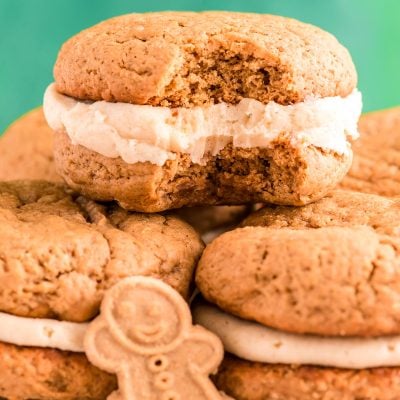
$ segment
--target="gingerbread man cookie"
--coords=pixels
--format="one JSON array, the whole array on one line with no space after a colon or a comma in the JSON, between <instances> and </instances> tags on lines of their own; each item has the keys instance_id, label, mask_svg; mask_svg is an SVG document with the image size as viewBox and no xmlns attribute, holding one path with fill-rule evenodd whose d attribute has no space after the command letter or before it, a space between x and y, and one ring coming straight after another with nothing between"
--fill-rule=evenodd
<instances>
[{"instance_id":1,"label":"gingerbread man cookie","mask_svg":"<svg viewBox=\"0 0 400 400\"><path fill-rule=\"evenodd\" d=\"M223 357L223 346L218 338L200 326L193 326L189 307L180 295L168 285L157 279L146 277L133 277L122 280L107 292L102 304L100 316L91 323L85 338L85 351L91 363L106 371L117 374L119 385L119 390L111 394L109 399L150 400L176 400L197 399L222 400L222 396L209 379L208 375L216 371Z\"/></svg>"}]
</instances>

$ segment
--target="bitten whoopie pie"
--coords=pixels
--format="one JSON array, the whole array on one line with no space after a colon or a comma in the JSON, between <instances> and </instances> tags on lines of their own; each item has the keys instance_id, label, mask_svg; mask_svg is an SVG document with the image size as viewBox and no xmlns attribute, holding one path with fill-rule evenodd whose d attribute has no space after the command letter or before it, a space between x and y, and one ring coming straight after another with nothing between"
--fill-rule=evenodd
<instances>
[{"instance_id":1,"label":"bitten whoopie pie","mask_svg":"<svg viewBox=\"0 0 400 400\"><path fill-rule=\"evenodd\" d=\"M122 207L131 210L153 212L186 206L223 205L262 202L293 205L307 204L322 197L343 178L351 163L352 153L349 140L357 137L357 123L361 109L361 95L356 89L357 75L349 53L332 35L316 27L280 16L219 12L167 12L125 15L105 21L74 36L62 46L54 68L55 82L48 87L44 99L44 108L47 120L55 132L55 160L60 174L73 189L95 200L117 200Z\"/></svg>"},{"instance_id":2,"label":"bitten whoopie pie","mask_svg":"<svg viewBox=\"0 0 400 400\"><path fill-rule=\"evenodd\" d=\"M400 198L387 198L375 195L338 190L318 202L302 207L268 206L248 217L242 227L222 235L207 246L200 261L196 276L198 288L209 303L200 303L194 307L195 320L218 335L222 340L228 353L216 379L216 385L237 400L337 400L395 400L400 398L400 317L399 312L400 290Z\"/></svg>"},{"instance_id":3,"label":"bitten whoopie pie","mask_svg":"<svg viewBox=\"0 0 400 400\"><path fill-rule=\"evenodd\" d=\"M105 291L126 277L142 275L161 279L187 299L194 269L203 248L202 243L197 234L191 227L176 217L130 213L113 204L100 205L74 193L62 185L36 181L32 182L15 181L0 184L0 396L9 399L105 399L117 386L115 376L102 371L88 362L79 339L87 328L87 322L96 317Z\"/></svg>"}]
</instances>

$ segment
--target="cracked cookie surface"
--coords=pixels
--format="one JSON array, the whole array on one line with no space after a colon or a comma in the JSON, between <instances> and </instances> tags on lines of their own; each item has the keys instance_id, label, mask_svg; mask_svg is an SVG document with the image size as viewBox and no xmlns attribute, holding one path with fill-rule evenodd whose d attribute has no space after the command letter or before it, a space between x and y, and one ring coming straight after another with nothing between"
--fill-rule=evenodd
<instances>
[{"instance_id":1,"label":"cracked cookie surface","mask_svg":"<svg viewBox=\"0 0 400 400\"><path fill-rule=\"evenodd\" d=\"M203 247L200 239L191 227L174 216L148 215L127 212L115 205L100 205L75 194L64 186L43 182L18 182L0 183L0 310L11 314L30 317L52 318L77 322L90 320L97 314L99 305L105 290L124 277L139 274L157 277L169 284L184 296L188 296L193 270Z\"/></svg>"},{"instance_id":2,"label":"cracked cookie surface","mask_svg":"<svg viewBox=\"0 0 400 400\"><path fill-rule=\"evenodd\" d=\"M81 99L115 101L176 107L208 104L222 101L234 104L244 97L254 98L266 103L272 100L282 104L289 104L301 101L311 95L320 97L337 96L345 97L355 88L357 79L355 68L347 50L330 34L316 27L292 19L271 15L213 12L194 13L186 12L164 12L160 13L131 14L112 18L83 31L73 37L63 45L54 68L55 81L59 92Z\"/></svg>"},{"instance_id":3,"label":"cracked cookie surface","mask_svg":"<svg viewBox=\"0 0 400 400\"><path fill-rule=\"evenodd\" d=\"M268 206L249 216L244 222L243 227L224 234L207 246L199 263L196 280L200 290L207 299L229 313L284 331L332 336L380 336L400 333L400 319L398 313L400 286L400 274L397 267L400 261L400 199L391 199L374 195L338 190L316 203L302 207Z\"/></svg>"}]
</instances>

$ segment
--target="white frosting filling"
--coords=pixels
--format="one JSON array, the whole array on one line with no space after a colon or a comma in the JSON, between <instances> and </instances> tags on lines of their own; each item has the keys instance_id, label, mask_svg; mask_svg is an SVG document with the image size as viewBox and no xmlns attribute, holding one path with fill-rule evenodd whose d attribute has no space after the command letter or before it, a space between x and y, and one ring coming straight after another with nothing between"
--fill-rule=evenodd
<instances>
[{"instance_id":1,"label":"white frosting filling","mask_svg":"<svg viewBox=\"0 0 400 400\"><path fill-rule=\"evenodd\" d=\"M0 341L20 346L55 348L66 351L77 352L84 352L83 341L89 323L77 323L60 321L47 319L20 317L0 312Z\"/></svg>"},{"instance_id":2,"label":"white frosting filling","mask_svg":"<svg viewBox=\"0 0 400 400\"><path fill-rule=\"evenodd\" d=\"M326 337L292 334L274 330L257 323L246 321L226 313L213 306L200 304L194 307L193 311L194 321L203 326L220 337L227 351L243 359L262 363L313 365L355 369L361 369L379 367L400 366L400 336L368 338L342 337Z\"/></svg>"},{"instance_id":3,"label":"white frosting filling","mask_svg":"<svg viewBox=\"0 0 400 400\"><path fill-rule=\"evenodd\" d=\"M312 365L356 369L396 366L400 366L400 336L394 336L370 338L340 337L324 337L309 335L298 335L275 330L253 322L246 321L226 313L213 306L201 304L193 307L193 314L194 322L203 326L221 338L226 351L246 360L266 363ZM74 323L47 319L20 317L0 312L0 341L20 346L51 348L74 352L84 352L84 337L89 323Z\"/></svg>"},{"instance_id":4,"label":"white frosting filling","mask_svg":"<svg viewBox=\"0 0 400 400\"><path fill-rule=\"evenodd\" d=\"M203 164L207 161L207 157L216 155L227 145L231 143L235 147L269 147L273 141L282 136L289 138L293 146L307 146L311 145L343 154L350 150L348 138L358 138L357 124L362 108L361 94L356 90L347 97L308 98L303 102L285 106L272 102L265 104L253 99L245 98L236 105L221 103L205 107L183 108L172 108L120 103L80 101L58 93L54 83L47 88L44 97L44 110L48 123L53 130L66 132L73 144L78 144L109 158L121 157L126 163L149 162L161 166L169 159L174 159L177 152L189 154L193 163Z\"/></svg>"}]
</instances>

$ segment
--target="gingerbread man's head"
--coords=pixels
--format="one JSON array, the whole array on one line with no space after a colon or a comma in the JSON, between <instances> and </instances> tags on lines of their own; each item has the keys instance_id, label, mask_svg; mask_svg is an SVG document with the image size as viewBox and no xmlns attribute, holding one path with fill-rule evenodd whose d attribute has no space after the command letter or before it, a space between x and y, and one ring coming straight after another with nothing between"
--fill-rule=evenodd
<instances>
[{"instance_id":1,"label":"gingerbread man's head","mask_svg":"<svg viewBox=\"0 0 400 400\"><path fill-rule=\"evenodd\" d=\"M127 281L112 288L110 293L104 300L103 310L112 336L124 346L139 354L145 354L164 353L170 351L183 340L182 335L191 325L191 317L181 299L178 293L166 295L164 291L156 289L158 281L149 287L149 282L145 285L138 281Z\"/></svg>"}]
</instances>

